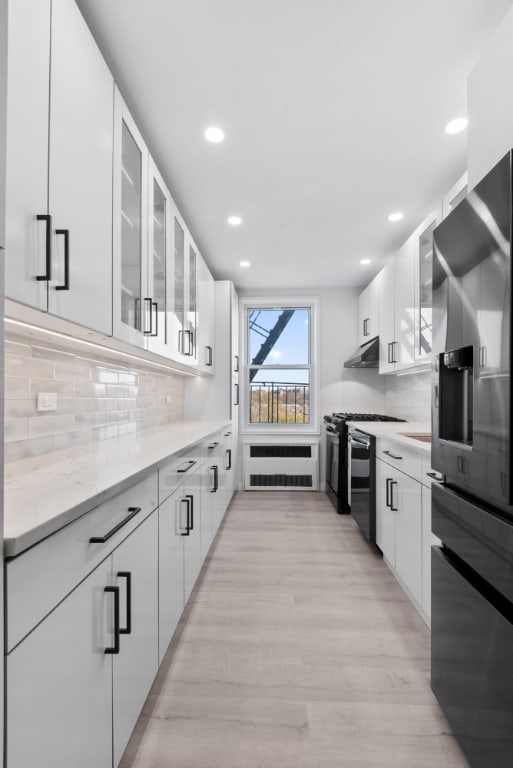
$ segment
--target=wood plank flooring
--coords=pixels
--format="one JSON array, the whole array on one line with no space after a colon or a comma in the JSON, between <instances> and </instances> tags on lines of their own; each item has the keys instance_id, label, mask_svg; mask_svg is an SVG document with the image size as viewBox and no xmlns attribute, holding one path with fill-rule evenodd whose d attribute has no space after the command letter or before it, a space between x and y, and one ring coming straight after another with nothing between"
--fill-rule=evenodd
<instances>
[{"instance_id":1,"label":"wood plank flooring","mask_svg":"<svg viewBox=\"0 0 513 768\"><path fill-rule=\"evenodd\" d=\"M468 768L429 687L429 631L374 549L370 548L349 516L337 516L324 494L308 492L254 492L236 494L178 628L121 764L122 768L404 768Z\"/></svg>"}]
</instances>

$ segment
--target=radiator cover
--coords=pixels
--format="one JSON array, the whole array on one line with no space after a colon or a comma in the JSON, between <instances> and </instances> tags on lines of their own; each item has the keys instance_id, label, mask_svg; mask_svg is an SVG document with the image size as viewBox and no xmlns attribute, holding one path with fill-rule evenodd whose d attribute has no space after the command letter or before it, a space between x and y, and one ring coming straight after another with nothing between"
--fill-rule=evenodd
<instances>
[{"instance_id":1,"label":"radiator cover","mask_svg":"<svg viewBox=\"0 0 513 768\"><path fill-rule=\"evenodd\" d=\"M243 447L244 479L244 490L318 490L318 443L298 443L291 441L276 443L258 443L246 442Z\"/></svg>"}]
</instances>

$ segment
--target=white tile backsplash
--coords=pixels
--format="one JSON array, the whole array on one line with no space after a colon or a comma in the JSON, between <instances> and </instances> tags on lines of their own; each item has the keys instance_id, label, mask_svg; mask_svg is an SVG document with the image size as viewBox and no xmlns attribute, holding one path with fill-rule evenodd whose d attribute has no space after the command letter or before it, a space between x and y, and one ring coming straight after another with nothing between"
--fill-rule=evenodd
<instances>
[{"instance_id":1,"label":"white tile backsplash","mask_svg":"<svg viewBox=\"0 0 513 768\"><path fill-rule=\"evenodd\" d=\"M405 375L385 375L385 413L400 418L423 423L430 423L431 419L431 371L425 369L414 373Z\"/></svg>"},{"instance_id":2,"label":"white tile backsplash","mask_svg":"<svg viewBox=\"0 0 513 768\"><path fill-rule=\"evenodd\" d=\"M5 332L5 461L9 462L149 428L183 419L184 407L184 378L176 373L138 361L133 366L129 361L106 357L104 351L97 358L93 352L89 357L84 355L83 346L67 342L65 349L45 342L44 346L37 342L27 332ZM37 392L56 392L58 396L58 407L56 412L36 412Z\"/></svg>"}]
</instances>

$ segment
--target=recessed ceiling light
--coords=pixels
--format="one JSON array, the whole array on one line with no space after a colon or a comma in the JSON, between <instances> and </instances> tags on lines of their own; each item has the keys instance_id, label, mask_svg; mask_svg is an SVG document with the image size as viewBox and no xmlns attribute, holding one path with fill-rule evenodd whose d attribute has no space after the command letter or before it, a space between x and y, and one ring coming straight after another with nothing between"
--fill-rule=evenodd
<instances>
[{"instance_id":1,"label":"recessed ceiling light","mask_svg":"<svg viewBox=\"0 0 513 768\"><path fill-rule=\"evenodd\" d=\"M462 117L451 120L445 127L445 132L450 135L458 134L466 129L468 122L466 117Z\"/></svg>"},{"instance_id":2,"label":"recessed ceiling light","mask_svg":"<svg viewBox=\"0 0 513 768\"><path fill-rule=\"evenodd\" d=\"M371 263L371 260L369 259L362 259L361 261L360 259L360 264L363 265L367 265Z\"/></svg>"},{"instance_id":3,"label":"recessed ceiling light","mask_svg":"<svg viewBox=\"0 0 513 768\"><path fill-rule=\"evenodd\" d=\"M220 128L216 126L209 126L205 131L204 135L207 141L214 143L220 143L224 140L225 136L224 131Z\"/></svg>"},{"instance_id":4,"label":"recessed ceiling light","mask_svg":"<svg viewBox=\"0 0 513 768\"><path fill-rule=\"evenodd\" d=\"M239 226L242 222L242 218L236 215L231 215L233 216L228 217L227 222L229 225L234 226Z\"/></svg>"},{"instance_id":5,"label":"recessed ceiling light","mask_svg":"<svg viewBox=\"0 0 513 768\"><path fill-rule=\"evenodd\" d=\"M391 213L388 217L388 220L392 222L396 222L402 220L403 218L403 213L401 212L393 212L395 213Z\"/></svg>"},{"instance_id":6,"label":"recessed ceiling light","mask_svg":"<svg viewBox=\"0 0 513 768\"><path fill-rule=\"evenodd\" d=\"M241 261L239 266L245 268L250 267L250 262L248 261Z\"/></svg>"}]
</instances>

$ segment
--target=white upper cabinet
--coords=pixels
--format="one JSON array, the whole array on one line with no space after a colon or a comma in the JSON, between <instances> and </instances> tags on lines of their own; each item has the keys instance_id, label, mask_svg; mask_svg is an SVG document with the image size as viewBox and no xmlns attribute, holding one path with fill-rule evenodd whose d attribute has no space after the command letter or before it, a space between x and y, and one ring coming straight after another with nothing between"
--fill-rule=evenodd
<instances>
[{"instance_id":1,"label":"white upper cabinet","mask_svg":"<svg viewBox=\"0 0 513 768\"><path fill-rule=\"evenodd\" d=\"M142 301L147 296L147 254L148 240L147 236L148 208L148 150L119 92L116 87L115 94L114 180L113 232L113 332L115 337L141 347L145 346L145 331L149 329L150 321L149 302Z\"/></svg>"},{"instance_id":2,"label":"white upper cabinet","mask_svg":"<svg viewBox=\"0 0 513 768\"><path fill-rule=\"evenodd\" d=\"M9 49L6 244L6 293L9 297L106 334L112 334L111 290L112 211L113 79L76 5L68 0L53 0L50 12L50 0L23 0L9 3Z\"/></svg>"},{"instance_id":3,"label":"white upper cabinet","mask_svg":"<svg viewBox=\"0 0 513 768\"><path fill-rule=\"evenodd\" d=\"M198 253L197 276L198 299L197 338L197 346L198 368L207 373L214 374L214 280L203 258Z\"/></svg>"},{"instance_id":4,"label":"white upper cabinet","mask_svg":"<svg viewBox=\"0 0 513 768\"><path fill-rule=\"evenodd\" d=\"M379 335L379 313L380 291L380 284L381 278L379 273L362 292L359 297L358 310L359 314L358 323L358 332L359 344L362 345Z\"/></svg>"},{"instance_id":5,"label":"white upper cabinet","mask_svg":"<svg viewBox=\"0 0 513 768\"><path fill-rule=\"evenodd\" d=\"M379 308L379 374L393 372L395 368L393 361L393 346L395 338L395 278L394 261L390 260L380 273L380 286L381 290Z\"/></svg>"},{"instance_id":6,"label":"white upper cabinet","mask_svg":"<svg viewBox=\"0 0 513 768\"><path fill-rule=\"evenodd\" d=\"M146 347L151 351L168 356L167 339L168 294L167 290L171 245L170 231L171 227L171 213L172 201L166 186L154 162L150 156L149 163L149 178L148 193L149 213L148 238L148 295L144 297L144 302Z\"/></svg>"},{"instance_id":7,"label":"white upper cabinet","mask_svg":"<svg viewBox=\"0 0 513 768\"><path fill-rule=\"evenodd\" d=\"M394 344L392 352L392 357L396 371L412 367L414 363L415 347L415 334L414 330L415 320L414 287L414 238L410 237L396 254L394 258L395 280L395 327Z\"/></svg>"},{"instance_id":8,"label":"white upper cabinet","mask_svg":"<svg viewBox=\"0 0 513 768\"><path fill-rule=\"evenodd\" d=\"M414 296L414 238L410 237L379 274L379 342L380 350L379 373L390 373L412 367L414 363L415 339L414 327L415 319Z\"/></svg>"}]
</instances>

